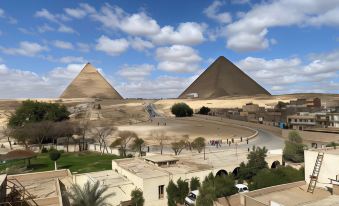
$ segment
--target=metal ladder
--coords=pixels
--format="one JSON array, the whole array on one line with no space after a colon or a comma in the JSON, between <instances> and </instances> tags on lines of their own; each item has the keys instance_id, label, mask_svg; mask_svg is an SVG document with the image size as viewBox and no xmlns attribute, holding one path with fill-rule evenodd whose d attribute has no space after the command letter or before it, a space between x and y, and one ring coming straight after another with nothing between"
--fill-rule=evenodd
<instances>
[{"instance_id":1,"label":"metal ladder","mask_svg":"<svg viewBox=\"0 0 339 206\"><path fill-rule=\"evenodd\" d=\"M310 181L308 187L307 192L313 193L316 186L316 185L320 171L324 155L324 153L323 152L319 152L317 156L315 164L312 175L310 177Z\"/></svg>"},{"instance_id":2,"label":"metal ladder","mask_svg":"<svg viewBox=\"0 0 339 206\"><path fill-rule=\"evenodd\" d=\"M7 179L7 190L11 191L7 197L7 201L8 200L5 205L9 205L32 206L38 206L37 202L34 200L34 196L28 192L28 191L17 179L13 178L9 179ZM16 197L11 195L19 195Z\"/></svg>"}]
</instances>

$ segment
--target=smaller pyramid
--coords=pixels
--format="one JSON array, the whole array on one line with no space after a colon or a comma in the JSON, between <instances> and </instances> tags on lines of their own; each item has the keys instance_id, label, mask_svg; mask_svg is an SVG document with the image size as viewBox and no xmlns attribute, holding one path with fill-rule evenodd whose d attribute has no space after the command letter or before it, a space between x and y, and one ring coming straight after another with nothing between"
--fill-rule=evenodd
<instances>
[{"instance_id":1,"label":"smaller pyramid","mask_svg":"<svg viewBox=\"0 0 339 206\"><path fill-rule=\"evenodd\" d=\"M70 84L61 95L60 98L92 98L113 99L124 99L108 82L97 70L97 69L89 63L87 63L74 80Z\"/></svg>"},{"instance_id":2,"label":"smaller pyramid","mask_svg":"<svg viewBox=\"0 0 339 206\"><path fill-rule=\"evenodd\" d=\"M270 95L270 93L261 86L246 74L230 61L221 55L217 60L212 63L179 97L180 98L187 98L192 96L200 98L216 98L224 96L249 96L261 94Z\"/></svg>"}]
</instances>

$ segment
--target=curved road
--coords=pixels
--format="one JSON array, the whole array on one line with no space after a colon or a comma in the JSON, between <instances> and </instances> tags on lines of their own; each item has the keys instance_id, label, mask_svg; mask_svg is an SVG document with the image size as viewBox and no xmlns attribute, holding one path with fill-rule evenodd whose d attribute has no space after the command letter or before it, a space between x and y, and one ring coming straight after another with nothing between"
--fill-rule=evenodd
<instances>
[{"instance_id":1,"label":"curved road","mask_svg":"<svg viewBox=\"0 0 339 206\"><path fill-rule=\"evenodd\" d=\"M283 149L284 147L284 141L281 137L277 136L266 130L253 128L253 129L258 130L258 136L250 140L248 144L246 144L246 140L245 139L242 143L236 144L231 144L230 146L226 144L222 144L221 147L217 148L214 146L208 144L205 148L214 148L217 150L224 150L228 148L232 148L233 149L237 147L238 149L243 150L247 150L249 147L250 149L254 146L258 146L262 147L264 146L269 150ZM165 117L161 117L156 111L154 104L149 104L146 107L151 119L155 117L158 118L167 118ZM164 148L164 152L172 152L172 149L168 146ZM158 149L154 147L152 147L152 151L157 151Z\"/></svg>"}]
</instances>

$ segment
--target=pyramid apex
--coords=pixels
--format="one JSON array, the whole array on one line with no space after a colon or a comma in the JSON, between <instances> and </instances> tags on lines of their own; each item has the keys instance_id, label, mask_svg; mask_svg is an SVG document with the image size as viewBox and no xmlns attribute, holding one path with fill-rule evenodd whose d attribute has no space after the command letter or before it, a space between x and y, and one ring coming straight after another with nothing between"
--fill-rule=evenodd
<instances>
[{"instance_id":1,"label":"pyramid apex","mask_svg":"<svg viewBox=\"0 0 339 206\"><path fill-rule=\"evenodd\" d=\"M88 62L88 64L87 62L81 72L96 72L97 70L92 64Z\"/></svg>"}]
</instances>

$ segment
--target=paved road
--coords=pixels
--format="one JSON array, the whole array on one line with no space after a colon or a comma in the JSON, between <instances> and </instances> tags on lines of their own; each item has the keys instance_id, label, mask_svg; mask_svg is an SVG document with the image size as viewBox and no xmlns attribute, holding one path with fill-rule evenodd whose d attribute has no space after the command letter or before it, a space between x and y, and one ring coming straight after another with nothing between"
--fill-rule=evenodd
<instances>
[{"instance_id":1,"label":"paved road","mask_svg":"<svg viewBox=\"0 0 339 206\"><path fill-rule=\"evenodd\" d=\"M213 150L224 150L229 148L232 149L247 150L249 147L250 149L254 146L258 146L262 147L264 146L269 150L282 149L284 146L284 141L282 138L275 135L270 132L260 129L256 129L258 130L258 134L256 138L250 140L248 144L246 144L246 140L244 139L245 140L241 143L237 144L231 144L230 146L225 143L220 146L222 147L215 148L217 147L208 144L206 149ZM150 115L150 117L162 118L166 119L166 117L162 117L158 112L157 114L154 104L147 104L146 108ZM166 153L170 153L173 152L170 146L165 146L163 151ZM156 147L152 147L150 152L156 152L160 150Z\"/></svg>"}]
</instances>

